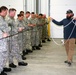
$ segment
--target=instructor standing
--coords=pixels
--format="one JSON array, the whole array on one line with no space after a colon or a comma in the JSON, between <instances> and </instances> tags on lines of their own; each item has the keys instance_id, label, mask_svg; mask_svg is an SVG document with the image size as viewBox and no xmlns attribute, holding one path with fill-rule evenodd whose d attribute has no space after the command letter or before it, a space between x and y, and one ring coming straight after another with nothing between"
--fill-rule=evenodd
<instances>
[{"instance_id":1,"label":"instructor standing","mask_svg":"<svg viewBox=\"0 0 76 75\"><path fill-rule=\"evenodd\" d=\"M73 18L74 14L72 10L68 10L66 13L66 18L59 22L52 18L51 17L52 22L58 25L58 26L62 26L63 24L64 28L64 33L65 47L67 56L67 60L65 61L64 62L68 64L70 66L71 66L73 58L74 52L75 41L76 35L76 29L75 20Z\"/></svg>"}]
</instances>

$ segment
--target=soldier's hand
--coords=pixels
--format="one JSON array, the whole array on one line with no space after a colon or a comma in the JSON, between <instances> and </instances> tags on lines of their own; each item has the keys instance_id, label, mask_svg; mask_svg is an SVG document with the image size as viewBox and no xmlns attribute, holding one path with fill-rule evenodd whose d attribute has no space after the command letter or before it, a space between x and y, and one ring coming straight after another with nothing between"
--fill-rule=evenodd
<instances>
[{"instance_id":1,"label":"soldier's hand","mask_svg":"<svg viewBox=\"0 0 76 75\"><path fill-rule=\"evenodd\" d=\"M33 26L36 26L36 24L33 24Z\"/></svg>"},{"instance_id":2,"label":"soldier's hand","mask_svg":"<svg viewBox=\"0 0 76 75\"><path fill-rule=\"evenodd\" d=\"M39 26L43 26L45 24L43 23Z\"/></svg>"},{"instance_id":3,"label":"soldier's hand","mask_svg":"<svg viewBox=\"0 0 76 75\"><path fill-rule=\"evenodd\" d=\"M8 33L3 33L3 37L7 37L8 35Z\"/></svg>"},{"instance_id":4,"label":"soldier's hand","mask_svg":"<svg viewBox=\"0 0 76 75\"><path fill-rule=\"evenodd\" d=\"M23 29L23 27L20 27L18 31L22 31Z\"/></svg>"},{"instance_id":5,"label":"soldier's hand","mask_svg":"<svg viewBox=\"0 0 76 75\"><path fill-rule=\"evenodd\" d=\"M22 27L23 30L26 28Z\"/></svg>"},{"instance_id":6,"label":"soldier's hand","mask_svg":"<svg viewBox=\"0 0 76 75\"><path fill-rule=\"evenodd\" d=\"M28 26L32 27L34 25L30 24Z\"/></svg>"},{"instance_id":7,"label":"soldier's hand","mask_svg":"<svg viewBox=\"0 0 76 75\"><path fill-rule=\"evenodd\" d=\"M33 24L29 25L32 27L33 27Z\"/></svg>"}]
</instances>

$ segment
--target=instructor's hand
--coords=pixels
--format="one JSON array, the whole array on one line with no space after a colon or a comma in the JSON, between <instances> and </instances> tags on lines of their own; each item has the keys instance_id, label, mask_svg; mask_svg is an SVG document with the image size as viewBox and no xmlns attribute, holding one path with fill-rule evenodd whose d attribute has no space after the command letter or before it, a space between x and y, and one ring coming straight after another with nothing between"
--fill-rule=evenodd
<instances>
[{"instance_id":1,"label":"instructor's hand","mask_svg":"<svg viewBox=\"0 0 76 75\"><path fill-rule=\"evenodd\" d=\"M76 17L72 18L75 20L76 20Z\"/></svg>"},{"instance_id":2,"label":"instructor's hand","mask_svg":"<svg viewBox=\"0 0 76 75\"><path fill-rule=\"evenodd\" d=\"M51 22L53 19L51 16L50 18Z\"/></svg>"}]
</instances>

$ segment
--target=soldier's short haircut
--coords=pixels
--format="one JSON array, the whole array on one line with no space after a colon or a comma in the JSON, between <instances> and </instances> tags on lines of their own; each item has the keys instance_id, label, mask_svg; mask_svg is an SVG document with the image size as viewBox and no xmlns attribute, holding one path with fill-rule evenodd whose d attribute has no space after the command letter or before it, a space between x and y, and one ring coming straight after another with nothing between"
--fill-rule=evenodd
<instances>
[{"instance_id":1,"label":"soldier's short haircut","mask_svg":"<svg viewBox=\"0 0 76 75\"><path fill-rule=\"evenodd\" d=\"M11 11L16 11L16 9L14 8L10 8L9 10L9 14Z\"/></svg>"},{"instance_id":2,"label":"soldier's short haircut","mask_svg":"<svg viewBox=\"0 0 76 75\"><path fill-rule=\"evenodd\" d=\"M20 11L20 14L24 13L24 11Z\"/></svg>"},{"instance_id":3,"label":"soldier's short haircut","mask_svg":"<svg viewBox=\"0 0 76 75\"><path fill-rule=\"evenodd\" d=\"M43 16L44 15L40 13L39 16Z\"/></svg>"},{"instance_id":4,"label":"soldier's short haircut","mask_svg":"<svg viewBox=\"0 0 76 75\"><path fill-rule=\"evenodd\" d=\"M29 10L28 12L27 10L25 14L30 14Z\"/></svg>"},{"instance_id":5,"label":"soldier's short haircut","mask_svg":"<svg viewBox=\"0 0 76 75\"><path fill-rule=\"evenodd\" d=\"M35 12L31 12L31 14L35 14Z\"/></svg>"},{"instance_id":6,"label":"soldier's short haircut","mask_svg":"<svg viewBox=\"0 0 76 75\"><path fill-rule=\"evenodd\" d=\"M5 6L1 6L0 9L0 13L1 13L3 9L4 11L9 9Z\"/></svg>"},{"instance_id":7,"label":"soldier's short haircut","mask_svg":"<svg viewBox=\"0 0 76 75\"><path fill-rule=\"evenodd\" d=\"M23 14L17 14L17 17L19 17L23 16Z\"/></svg>"}]
</instances>

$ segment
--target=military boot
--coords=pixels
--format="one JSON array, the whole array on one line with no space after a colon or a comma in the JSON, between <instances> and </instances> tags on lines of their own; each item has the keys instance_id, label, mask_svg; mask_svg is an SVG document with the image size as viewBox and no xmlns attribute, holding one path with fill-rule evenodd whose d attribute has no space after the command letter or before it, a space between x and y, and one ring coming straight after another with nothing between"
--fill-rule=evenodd
<instances>
[{"instance_id":1,"label":"military boot","mask_svg":"<svg viewBox=\"0 0 76 75\"><path fill-rule=\"evenodd\" d=\"M23 54L22 56L22 60L26 60L26 58Z\"/></svg>"},{"instance_id":2,"label":"military boot","mask_svg":"<svg viewBox=\"0 0 76 75\"><path fill-rule=\"evenodd\" d=\"M52 41L49 39L47 39L47 41Z\"/></svg>"},{"instance_id":3,"label":"military boot","mask_svg":"<svg viewBox=\"0 0 76 75\"><path fill-rule=\"evenodd\" d=\"M46 41L44 40L42 40L42 43L46 43Z\"/></svg>"},{"instance_id":4,"label":"military boot","mask_svg":"<svg viewBox=\"0 0 76 75\"><path fill-rule=\"evenodd\" d=\"M21 66L27 66L28 64L29 63L22 62L18 62L18 65Z\"/></svg>"},{"instance_id":5,"label":"military boot","mask_svg":"<svg viewBox=\"0 0 76 75\"><path fill-rule=\"evenodd\" d=\"M3 70L5 72L10 72L11 70L11 68L4 67Z\"/></svg>"},{"instance_id":6,"label":"military boot","mask_svg":"<svg viewBox=\"0 0 76 75\"><path fill-rule=\"evenodd\" d=\"M34 46L32 46L32 50L36 50L36 47Z\"/></svg>"},{"instance_id":7,"label":"military boot","mask_svg":"<svg viewBox=\"0 0 76 75\"><path fill-rule=\"evenodd\" d=\"M35 47L37 48L35 49L40 50L40 47L38 46Z\"/></svg>"},{"instance_id":8,"label":"military boot","mask_svg":"<svg viewBox=\"0 0 76 75\"><path fill-rule=\"evenodd\" d=\"M22 53L24 56L28 54L28 52L24 50L23 49Z\"/></svg>"},{"instance_id":9,"label":"military boot","mask_svg":"<svg viewBox=\"0 0 76 75\"><path fill-rule=\"evenodd\" d=\"M37 46L42 47L42 45L40 44Z\"/></svg>"},{"instance_id":10,"label":"military boot","mask_svg":"<svg viewBox=\"0 0 76 75\"><path fill-rule=\"evenodd\" d=\"M7 75L3 70L0 74L1 75Z\"/></svg>"},{"instance_id":11,"label":"military boot","mask_svg":"<svg viewBox=\"0 0 76 75\"><path fill-rule=\"evenodd\" d=\"M14 64L12 63L8 65L10 66L8 67L14 68L18 67Z\"/></svg>"}]
</instances>

